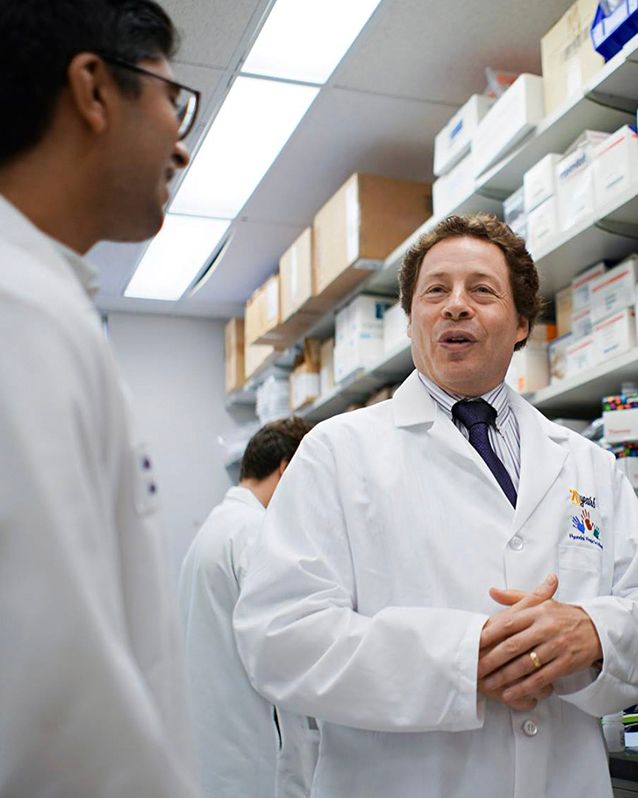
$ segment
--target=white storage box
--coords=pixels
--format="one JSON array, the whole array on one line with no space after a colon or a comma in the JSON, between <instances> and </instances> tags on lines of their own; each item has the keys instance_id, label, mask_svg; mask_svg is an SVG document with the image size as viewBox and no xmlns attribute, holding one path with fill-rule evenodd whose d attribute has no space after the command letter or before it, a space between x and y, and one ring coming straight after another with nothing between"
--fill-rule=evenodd
<instances>
[{"instance_id":1,"label":"white storage box","mask_svg":"<svg viewBox=\"0 0 638 798\"><path fill-rule=\"evenodd\" d=\"M626 476L634 490L638 489L638 457L623 457L616 460L616 464L619 470Z\"/></svg>"},{"instance_id":2,"label":"white storage box","mask_svg":"<svg viewBox=\"0 0 638 798\"><path fill-rule=\"evenodd\" d=\"M469 153L473 135L480 121L485 115L494 102L494 98L483 95L475 94L459 109L440 132L436 135L434 145L434 174L440 176L448 172L464 157Z\"/></svg>"},{"instance_id":3,"label":"white storage box","mask_svg":"<svg viewBox=\"0 0 638 798\"><path fill-rule=\"evenodd\" d=\"M638 440L638 408L631 408L620 410L603 412L604 433L604 437L607 443L612 444L634 441Z\"/></svg>"},{"instance_id":4,"label":"white storage box","mask_svg":"<svg viewBox=\"0 0 638 798\"><path fill-rule=\"evenodd\" d=\"M556 188L556 167L563 156L551 153L544 157L524 174L524 204L525 212L528 213L555 194Z\"/></svg>"},{"instance_id":5,"label":"white storage box","mask_svg":"<svg viewBox=\"0 0 638 798\"><path fill-rule=\"evenodd\" d=\"M432 185L432 194L433 216L438 217L443 217L454 211L456 207L473 193L475 184L472 154L468 154L448 173L437 179Z\"/></svg>"},{"instance_id":6,"label":"white storage box","mask_svg":"<svg viewBox=\"0 0 638 798\"><path fill-rule=\"evenodd\" d=\"M394 350L402 344L407 346L409 343L409 339L407 335L407 329L408 319L400 303L396 303L384 313L383 320L383 349L386 354Z\"/></svg>"},{"instance_id":7,"label":"white storage box","mask_svg":"<svg viewBox=\"0 0 638 798\"><path fill-rule=\"evenodd\" d=\"M335 380L338 384L360 368L367 368L377 361L383 354L383 318L385 313L397 300L379 296L359 295L336 315L336 335L334 353L334 362Z\"/></svg>"},{"instance_id":8,"label":"white storage box","mask_svg":"<svg viewBox=\"0 0 638 798\"><path fill-rule=\"evenodd\" d=\"M592 320L591 307L585 307L571 315L571 330L575 339L579 339L592 334L593 330L593 324Z\"/></svg>"},{"instance_id":9,"label":"white storage box","mask_svg":"<svg viewBox=\"0 0 638 798\"><path fill-rule=\"evenodd\" d=\"M572 293L572 314L584 308L591 306L591 302L590 287L593 280L604 273L606 268L605 263L601 261L579 273L573 278L571 283Z\"/></svg>"},{"instance_id":10,"label":"white storage box","mask_svg":"<svg viewBox=\"0 0 638 798\"><path fill-rule=\"evenodd\" d=\"M548 345L535 345L525 347L518 351L514 352L505 380L515 390L522 394L532 393L548 385L549 380Z\"/></svg>"},{"instance_id":11,"label":"white storage box","mask_svg":"<svg viewBox=\"0 0 638 798\"><path fill-rule=\"evenodd\" d=\"M625 309L594 325L593 335L597 351L597 358L600 363L630 350L636 346L636 325L634 309Z\"/></svg>"},{"instance_id":12,"label":"white storage box","mask_svg":"<svg viewBox=\"0 0 638 798\"><path fill-rule=\"evenodd\" d=\"M295 369L291 374L289 380L289 392L290 410L295 411L302 407L315 401L320 394L320 374L316 372L306 370L302 367L301 369Z\"/></svg>"},{"instance_id":13,"label":"white storage box","mask_svg":"<svg viewBox=\"0 0 638 798\"><path fill-rule=\"evenodd\" d=\"M567 346L566 352L567 368L567 376L570 377L584 370L592 368L598 363L597 356L597 351L594 340L593 335L591 335L576 341Z\"/></svg>"},{"instance_id":14,"label":"white storage box","mask_svg":"<svg viewBox=\"0 0 638 798\"><path fill-rule=\"evenodd\" d=\"M383 338L380 336L376 338L368 338L360 337L341 344L335 344L334 353L334 367L335 381L338 385L360 369L367 369L381 359L383 355Z\"/></svg>"},{"instance_id":15,"label":"white storage box","mask_svg":"<svg viewBox=\"0 0 638 798\"><path fill-rule=\"evenodd\" d=\"M596 209L601 208L627 190L631 186L638 186L638 135L632 127L625 125L594 148L593 155L593 170L595 199Z\"/></svg>"},{"instance_id":16,"label":"white storage box","mask_svg":"<svg viewBox=\"0 0 638 798\"><path fill-rule=\"evenodd\" d=\"M540 251L549 247L560 231L558 217L557 201L555 196L551 196L527 214L527 236L526 241L528 249L533 256Z\"/></svg>"},{"instance_id":17,"label":"white storage box","mask_svg":"<svg viewBox=\"0 0 638 798\"><path fill-rule=\"evenodd\" d=\"M511 226L520 219L525 217L524 192L524 187L522 186L514 192L503 201L503 211L505 223Z\"/></svg>"},{"instance_id":18,"label":"white storage box","mask_svg":"<svg viewBox=\"0 0 638 798\"><path fill-rule=\"evenodd\" d=\"M551 384L561 381L567 376L567 349L573 343L574 337L570 332L550 342L548 346L549 376Z\"/></svg>"},{"instance_id":19,"label":"white storage box","mask_svg":"<svg viewBox=\"0 0 638 798\"><path fill-rule=\"evenodd\" d=\"M561 160L556 168L556 180L560 229L565 231L587 218L593 215L594 207L593 171L591 167L591 151L586 148L579 148Z\"/></svg>"},{"instance_id":20,"label":"white storage box","mask_svg":"<svg viewBox=\"0 0 638 798\"><path fill-rule=\"evenodd\" d=\"M475 159L474 163L475 175L480 174L501 158L535 128L544 115L543 81L541 77L529 74L521 74L495 103L480 122L474 135L472 149Z\"/></svg>"},{"instance_id":21,"label":"white storage box","mask_svg":"<svg viewBox=\"0 0 638 798\"><path fill-rule=\"evenodd\" d=\"M635 289L637 278L637 272L638 256L632 255L613 268L591 281L590 287L592 318L593 324L622 309L634 306L635 302Z\"/></svg>"}]
</instances>

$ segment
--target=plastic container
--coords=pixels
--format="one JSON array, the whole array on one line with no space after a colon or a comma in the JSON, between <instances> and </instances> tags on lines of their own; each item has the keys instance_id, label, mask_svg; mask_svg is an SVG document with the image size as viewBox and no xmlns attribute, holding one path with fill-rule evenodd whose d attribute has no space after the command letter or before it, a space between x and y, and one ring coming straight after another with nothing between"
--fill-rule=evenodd
<instances>
[{"instance_id":1,"label":"plastic container","mask_svg":"<svg viewBox=\"0 0 638 798\"><path fill-rule=\"evenodd\" d=\"M591 28L591 36L594 48L598 52L608 61L638 32L638 0L624 0L607 15L604 3L599 3Z\"/></svg>"},{"instance_id":2,"label":"plastic container","mask_svg":"<svg viewBox=\"0 0 638 798\"><path fill-rule=\"evenodd\" d=\"M607 748L610 753L624 751L625 747L625 735L623 719L623 712L607 715L602 718L602 728Z\"/></svg>"}]
</instances>

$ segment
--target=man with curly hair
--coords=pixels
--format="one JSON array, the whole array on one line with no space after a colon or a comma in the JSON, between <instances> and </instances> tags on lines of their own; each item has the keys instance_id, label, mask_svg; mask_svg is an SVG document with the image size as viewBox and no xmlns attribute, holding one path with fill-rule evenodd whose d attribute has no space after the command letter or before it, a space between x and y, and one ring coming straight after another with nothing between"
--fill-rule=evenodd
<instances>
[{"instance_id":1,"label":"man with curly hair","mask_svg":"<svg viewBox=\"0 0 638 798\"><path fill-rule=\"evenodd\" d=\"M415 369L390 400L320 423L305 439L267 513L263 533L237 607L235 619L240 652L256 688L280 707L318 718L321 744L312 798L548 798L611 797L611 786L599 717L636 702L638 682L638 502L629 483L616 468L613 456L576 434L549 421L503 382L514 351L524 345L541 308L538 274L522 240L492 215L445 218L407 253L400 274L401 301L406 313ZM596 535L574 525L581 517L599 531Z\"/></svg>"}]
</instances>

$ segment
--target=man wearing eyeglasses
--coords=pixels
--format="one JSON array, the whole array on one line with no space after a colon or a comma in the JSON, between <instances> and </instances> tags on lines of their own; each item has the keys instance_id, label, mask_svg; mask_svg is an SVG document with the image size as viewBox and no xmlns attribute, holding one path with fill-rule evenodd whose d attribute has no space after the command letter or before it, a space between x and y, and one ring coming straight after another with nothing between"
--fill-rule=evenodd
<instances>
[{"instance_id":1,"label":"man wearing eyeglasses","mask_svg":"<svg viewBox=\"0 0 638 798\"><path fill-rule=\"evenodd\" d=\"M98 240L146 240L160 229L171 176L189 163L187 149L180 143L194 122L199 94L175 83L168 60L174 48L175 32L169 17L151 0L4 0L0 5L0 105L5 113L0 132L0 794L20 798L170 798L195 795L177 614L154 516L156 488L150 460L132 429L122 388L92 300L96 274L82 256Z\"/></svg>"}]
</instances>

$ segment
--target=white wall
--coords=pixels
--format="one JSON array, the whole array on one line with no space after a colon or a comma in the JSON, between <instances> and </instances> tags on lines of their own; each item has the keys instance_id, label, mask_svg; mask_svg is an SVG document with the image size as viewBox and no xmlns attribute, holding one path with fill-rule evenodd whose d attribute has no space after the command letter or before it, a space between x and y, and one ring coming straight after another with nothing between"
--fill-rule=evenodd
<instances>
[{"instance_id":1,"label":"white wall","mask_svg":"<svg viewBox=\"0 0 638 798\"><path fill-rule=\"evenodd\" d=\"M109 337L125 379L131 391L137 423L149 447L158 481L161 519L168 536L170 556L176 573L193 536L214 505L220 501L231 482L223 463L217 435L236 427L241 418L231 416L224 408L224 321L122 313L108 313Z\"/></svg>"}]
</instances>

